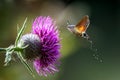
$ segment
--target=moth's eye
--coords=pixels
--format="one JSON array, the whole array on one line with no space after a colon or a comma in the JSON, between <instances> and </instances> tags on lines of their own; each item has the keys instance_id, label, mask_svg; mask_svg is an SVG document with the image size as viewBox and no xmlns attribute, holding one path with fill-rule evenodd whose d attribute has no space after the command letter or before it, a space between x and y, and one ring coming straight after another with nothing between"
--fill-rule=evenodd
<instances>
[{"instance_id":1,"label":"moth's eye","mask_svg":"<svg viewBox=\"0 0 120 80\"><path fill-rule=\"evenodd\" d=\"M85 37L88 35L85 33L84 32L82 36Z\"/></svg>"},{"instance_id":2,"label":"moth's eye","mask_svg":"<svg viewBox=\"0 0 120 80\"><path fill-rule=\"evenodd\" d=\"M82 37L88 39L89 39L89 35L88 37L87 33L82 33Z\"/></svg>"}]
</instances>

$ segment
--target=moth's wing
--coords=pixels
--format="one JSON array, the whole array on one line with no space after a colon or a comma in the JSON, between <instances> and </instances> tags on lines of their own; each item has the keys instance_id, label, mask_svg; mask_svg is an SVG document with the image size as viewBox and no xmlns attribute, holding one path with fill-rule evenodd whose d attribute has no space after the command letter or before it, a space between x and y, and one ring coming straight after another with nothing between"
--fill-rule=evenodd
<instances>
[{"instance_id":1,"label":"moth's wing","mask_svg":"<svg viewBox=\"0 0 120 80\"><path fill-rule=\"evenodd\" d=\"M74 33L74 31L75 33L74 28L76 25L71 25L69 21L67 21L67 28L70 32Z\"/></svg>"},{"instance_id":2,"label":"moth's wing","mask_svg":"<svg viewBox=\"0 0 120 80\"><path fill-rule=\"evenodd\" d=\"M90 23L89 16L87 15L83 17L76 26L76 27L81 26L85 26L87 28L88 27Z\"/></svg>"},{"instance_id":3,"label":"moth's wing","mask_svg":"<svg viewBox=\"0 0 120 80\"><path fill-rule=\"evenodd\" d=\"M78 32L85 32L87 29L90 23L89 16L87 15L83 17L80 21L80 22L74 27L80 31Z\"/></svg>"},{"instance_id":4,"label":"moth's wing","mask_svg":"<svg viewBox=\"0 0 120 80\"><path fill-rule=\"evenodd\" d=\"M67 29L71 32L74 33L76 31L74 29L75 25L68 25Z\"/></svg>"}]
</instances>

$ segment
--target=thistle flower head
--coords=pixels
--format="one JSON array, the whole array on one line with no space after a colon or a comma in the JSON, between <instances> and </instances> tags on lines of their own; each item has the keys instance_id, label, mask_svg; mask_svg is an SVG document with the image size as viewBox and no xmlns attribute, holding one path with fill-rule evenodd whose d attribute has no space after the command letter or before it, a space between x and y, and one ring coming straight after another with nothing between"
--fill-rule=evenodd
<instances>
[{"instance_id":1,"label":"thistle flower head","mask_svg":"<svg viewBox=\"0 0 120 80\"><path fill-rule=\"evenodd\" d=\"M46 76L49 74L51 74L58 71L57 67L55 66L58 64L58 60L60 57L60 51L59 53L60 46L59 41L60 43L59 34L57 28L54 21L53 21L51 17L47 16L49 17L45 17L39 16L41 17L37 17L34 21L32 25L32 30L30 34L24 35L21 39L24 43L25 45L29 45L28 46L25 50L25 54L26 58L33 61L34 68L35 68L38 74Z\"/></svg>"}]
</instances>

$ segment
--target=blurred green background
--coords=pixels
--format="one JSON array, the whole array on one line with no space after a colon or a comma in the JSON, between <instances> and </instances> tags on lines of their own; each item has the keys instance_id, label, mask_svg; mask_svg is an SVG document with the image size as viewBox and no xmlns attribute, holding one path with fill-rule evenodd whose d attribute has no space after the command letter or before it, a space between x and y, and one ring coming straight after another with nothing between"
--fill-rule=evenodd
<instances>
[{"instance_id":1,"label":"blurred green background","mask_svg":"<svg viewBox=\"0 0 120 80\"><path fill-rule=\"evenodd\" d=\"M62 46L61 51L62 56L61 60L60 71L54 75L50 75L47 77L41 77L36 74L36 79L33 79L32 77L24 66L18 61L13 61L6 67L2 66L4 65L4 61L5 55L2 53L0 53L0 80L120 80L120 1L114 0L115 1L107 0L0 0L0 47L8 47L9 45L14 44L14 41L16 37L16 34L17 24L22 25L23 22L26 17L28 17L27 28L25 32L25 33L29 33L31 30L32 21L38 16L51 16L55 20L60 31L61 42ZM90 43L86 40L82 38L76 36L68 31L66 27L67 27L67 20L69 20L71 24L77 24L79 21L84 15L89 15L91 24L90 25L87 31L87 32L91 38L95 46L98 50L98 53L103 62L101 63L93 57L93 53L94 55L96 53L90 49Z\"/></svg>"}]
</instances>

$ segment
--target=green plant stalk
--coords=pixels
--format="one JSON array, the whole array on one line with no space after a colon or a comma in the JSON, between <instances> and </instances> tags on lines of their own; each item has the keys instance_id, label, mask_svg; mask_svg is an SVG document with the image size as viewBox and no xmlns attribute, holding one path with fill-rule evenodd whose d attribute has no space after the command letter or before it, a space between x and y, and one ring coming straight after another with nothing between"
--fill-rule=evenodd
<instances>
[{"instance_id":1,"label":"green plant stalk","mask_svg":"<svg viewBox=\"0 0 120 80\"><path fill-rule=\"evenodd\" d=\"M0 52L6 51L8 49L6 48L0 48Z\"/></svg>"},{"instance_id":2,"label":"green plant stalk","mask_svg":"<svg viewBox=\"0 0 120 80\"><path fill-rule=\"evenodd\" d=\"M16 47L18 43L20 39L20 38L22 35L22 34L24 31L26 27L27 18L26 18L23 24L21 29L19 30L21 31L17 30L18 32L18 34L15 41L15 45Z\"/></svg>"},{"instance_id":3,"label":"green plant stalk","mask_svg":"<svg viewBox=\"0 0 120 80\"><path fill-rule=\"evenodd\" d=\"M21 53L22 52L18 52L17 54L19 58L24 65L26 67L33 77L35 77L35 74L34 76L33 71L26 61L23 57Z\"/></svg>"}]
</instances>

